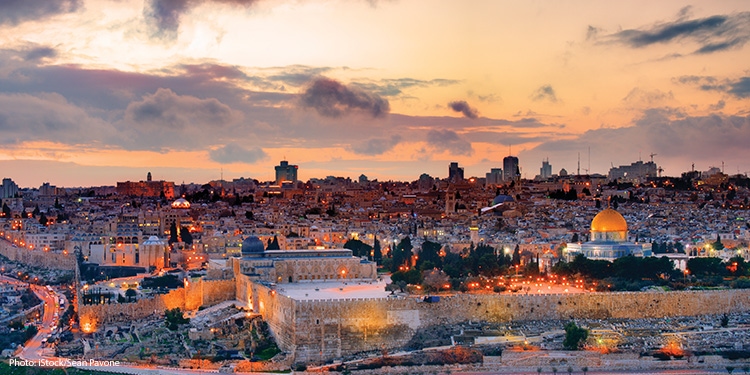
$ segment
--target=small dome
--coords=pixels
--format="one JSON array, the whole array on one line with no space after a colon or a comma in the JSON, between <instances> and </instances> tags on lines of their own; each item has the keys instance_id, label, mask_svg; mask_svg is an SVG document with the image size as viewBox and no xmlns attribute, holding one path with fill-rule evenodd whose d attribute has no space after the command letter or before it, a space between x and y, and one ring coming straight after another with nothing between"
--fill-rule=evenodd
<instances>
[{"instance_id":1,"label":"small dome","mask_svg":"<svg viewBox=\"0 0 750 375\"><path fill-rule=\"evenodd\" d=\"M164 245L164 242L161 240L156 236L151 236L145 241L144 241L142 245Z\"/></svg>"},{"instance_id":2,"label":"small dome","mask_svg":"<svg viewBox=\"0 0 750 375\"><path fill-rule=\"evenodd\" d=\"M493 204L493 206L501 203L512 202L514 201L513 197L506 195L497 195L493 200L492 206Z\"/></svg>"},{"instance_id":3,"label":"small dome","mask_svg":"<svg viewBox=\"0 0 750 375\"><path fill-rule=\"evenodd\" d=\"M189 202L185 199L184 198L180 198L176 200L171 204L171 208L178 209L189 209L191 206Z\"/></svg>"},{"instance_id":4,"label":"small dome","mask_svg":"<svg viewBox=\"0 0 750 375\"><path fill-rule=\"evenodd\" d=\"M265 251L265 247L262 241L256 236L251 236L244 239L242 245L242 249L241 250L242 254L253 254L262 253Z\"/></svg>"},{"instance_id":5,"label":"small dome","mask_svg":"<svg viewBox=\"0 0 750 375\"><path fill-rule=\"evenodd\" d=\"M591 226L591 232L625 232L628 230L626 221L622 215L613 209L608 208L597 214L592 221Z\"/></svg>"}]
</instances>

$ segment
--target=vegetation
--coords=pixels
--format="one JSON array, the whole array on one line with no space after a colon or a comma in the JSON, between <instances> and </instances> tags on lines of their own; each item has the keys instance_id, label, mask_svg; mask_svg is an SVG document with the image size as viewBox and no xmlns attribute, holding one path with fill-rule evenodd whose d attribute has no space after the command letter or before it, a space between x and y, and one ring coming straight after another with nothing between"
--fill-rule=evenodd
<instances>
[{"instance_id":1,"label":"vegetation","mask_svg":"<svg viewBox=\"0 0 750 375\"><path fill-rule=\"evenodd\" d=\"M184 318L183 313L180 308L175 308L166 310L165 311L165 321L166 325L169 330L176 331L179 327L179 325L184 324L188 324L190 320L189 318Z\"/></svg>"},{"instance_id":2,"label":"vegetation","mask_svg":"<svg viewBox=\"0 0 750 375\"><path fill-rule=\"evenodd\" d=\"M568 350L577 350L581 348L585 342L588 337L589 332L587 329L577 326L573 321L567 323L565 327L565 337L563 343L564 348Z\"/></svg>"}]
</instances>

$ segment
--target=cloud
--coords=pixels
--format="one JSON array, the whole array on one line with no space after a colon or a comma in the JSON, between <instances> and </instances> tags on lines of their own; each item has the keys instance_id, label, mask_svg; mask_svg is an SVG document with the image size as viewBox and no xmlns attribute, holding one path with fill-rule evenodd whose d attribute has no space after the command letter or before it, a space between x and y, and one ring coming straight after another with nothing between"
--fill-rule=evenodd
<instances>
[{"instance_id":1,"label":"cloud","mask_svg":"<svg viewBox=\"0 0 750 375\"><path fill-rule=\"evenodd\" d=\"M0 3L0 24L5 24L16 25L25 21L42 19L59 14L74 12L79 8L80 0L2 0Z\"/></svg>"},{"instance_id":2,"label":"cloud","mask_svg":"<svg viewBox=\"0 0 750 375\"><path fill-rule=\"evenodd\" d=\"M637 159L639 150L645 153L654 152L659 155L658 164L665 163L674 167L670 172L679 175L679 171L687 170L685 155L692 154L696 157L695 161L704 161L708 163L717 163L723 160L729 165L746 165L746 140L750 138L750 116L724 116L720 115L698 116L689 116L669 108L659 108L644 111L640 117L635 120L633 126L617 128L602 128L588 131L577 137L570 139L559 139L544 143L527 152L526 156L543 157L548 156L553 160L569 160L567 167L573 166L577 152L584 153L590 146L592 161L596 160L601 165L593 165L594 170L608 170L611 162L615 165L629 163Z\"/></svg>"},{"instance_id":3,"label":"cloud","mask_svg":"<svg viewBox=\"0 0 750 375\"><path fill-rule=\"evenodd\" d=\"M735 80L730 79L718 80L717 78L709 76L681 76L671 80L674 82L684 84L693 85L704 91L719 91L737 97L735 98L744 99L750 97L750 77L741 77Z\"/></svg>"},{"instance_id":4,"label":"cloud","mask_svg":"<svg viewBox=\"0 0 750 375\"><path fill-rule=\"evenodd\" d=\"M547 84L539 87L531 96L531 99L535 101L549 100L551 102L556 103L558 100L555 91L551 85Z\"/></svg>"},{"instance_id":5,"label":"cloud","mask_svg":"<svg viewBox=\"0 0 750 375\"><path fill-rule=\"evenodd\" d=\"M224 164L235 163L244 163L251 164L266 159L268 156L263 149L256 147L244 147L236 143L231 143L209 151L209 155L211 160Z\"/></svg>"},{"instance_id":6,"label":"cloud","mask_svg":"<svg viewBox=\"0 0 750 375\"><path fill-rule=\"evenodd\" d=\"M750 77L743 77L738 80L734 82L730 83L730 88L727 92L739 98L746 98L750 97Z\"/></svg>"},{"instance_id":7,"label":"cloud","mask_svg":"<svg viewBox=\"0 0 750 375\"><path fill-rule=\"evenodd\" d=\"M384 79L373 82L355 82L350 85L356 86L364 90L383 96L391 97L403 94L404 90L414 88L443 87L453 85L458 83L461 81L448 79L442 79L422 80L411 78L400 78L396 79Z\"/></svg>"},{"instance_id":8,"label":"cloud","mask_svg":"<svg viewBox=\"0 0 750 375\"><path fill-rule=\"evenodd\" d=\"M0 131L3 135L1 143L7 145L19 144L28 141L47 141L71 144L84 144L99 141L104 137L113 133L114 129L105 122L91 116L82 109L71 103L59 94L49 93L43 93L35 95L23 94L0 94Z\"/></svg>"},{"instance_id":9,"label":"cloud","mask_svg":"<svg viewBox=\"0 0 750 375\"><path fill-rule=\"evenodd\" d=\"M662 23L646 28L624 30L608 36L613 40L634 48L641 48L653 45L685 41L690 41L696 43L700 46L694 53L699 54L707 54L742 47L750 38L750 12L743 12L726 15L716 15L704 18L694 19L686 19L689 13L689 9L682 9L676 21Z\"/></svg>"},{"instance_id":10,"label":"cloud","mask_svg":"<svg viewBox=\"0 0 750 375\"><path fill-rule=\"evenodd\" d=\"M666 93L657 89L649 91L634 87L622 100L628 104L638 106L645 106L654 107L674 100L674 94L670 91Z\"/></svg>"},{"instance_id":11,"label":"cloud","mask_svg":"<svg viewBox=\"0 0 750 375\"><path fill-rule=\"evenodd\" d=\"M449 130L430 130L427 134L427 138L426 140L429 146L436 151L439 152L447 151L455 155L463 155L468 156L472 155L474 151L470 142L460 137L456 132Z\"/></svg>"},{"instance_id":12,"label":"cloud","mask_svg":"<svg viewBox=\"0 0 750 375\"><path fill-rule=\"evenodd\" d=\"M380 155L394 148L397 144L401 142L402 137L398 135L394 135L389 138L372 138L360 144L352 146L352 151L358 154L367 155Z\"/></svg>"},{"instance_id":13,"label":"cloud","mask_svg":"<svg viewBox=\"0 0 750 375\"><path fill-rule=\"evenodd\" d=\"M55 57L57 55L57 51L53 48L49 47L37 47L29 50L25 52L24 60L29 61L34 61L42 59L47 58Z\"/></svg>"},{"instance_id":14,"label":"cloud","mask_svg":"<svg viewBox=\"0 0 750 375\"><path fill-rule=\"evenodd\" d=\"M125 126L123 130L130 134L134 142L129 148L142 149L161 150L173 147L189 147L203 143L202 137L216 137L215 132L220 131L231 123L237 121L241 116L226 105L214 98L204 99L186 95L179 95L169 89L160 88L154 94L146 95L141 100L130 103L125 110Z\"/></svg>"},{"instance_id":15,"label":"cloud","mask_svg":"<svg viewBox=\"0 0 750 375\"><path fill-rule=\"evenodd\" d=\"M452 101L447 104L453 111L462 113L466 118L476 119L478 116L478 112L475 108L471 108L466 101Z\"/></svg>"},{"instance_id":16,"label":"cloud","mask_svg":"<svg viewBox=\"0 0 750 375\"><path fill-rule=\"evenodd\" d=\"M350 88L335 80L327 78L319 78L312 83L303 93L301 97L302 106L314 109L322 116L335 118L355 112L359 112L367 114L374 118L383 117L388 113L390 109L388 101L377 95L371 94L356 88Z\"/></svg>"},{"instance_id":17,"label":"cloud","mask_svg":"<svg viewBox=\"0 0 750 375\"><path fill-rule=\"evenodd\" d=\"M719 100L716 104L712 105L709 106L709 109L713 111L719 111L725 108L726 102L723 100Z\"/></svg>"},{"instance_id":18,"label":"cloud","mask_svg":"<svg viewBox=\"0 0 750 375\"><path fill-rule=\"evenodd\" d=\"M225 4L248 7L259 1L257 0L147 0L143 12L147 21L154 29L154 36L170 39L174 39L177 35L182 15L191 9L204 3Z\"/></svg>"}]
</instances>

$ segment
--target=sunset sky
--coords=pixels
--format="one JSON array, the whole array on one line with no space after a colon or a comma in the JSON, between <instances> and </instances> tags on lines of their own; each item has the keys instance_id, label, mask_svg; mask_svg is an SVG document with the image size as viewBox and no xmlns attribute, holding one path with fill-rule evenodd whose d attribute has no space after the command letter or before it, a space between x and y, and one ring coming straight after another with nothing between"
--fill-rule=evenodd
<instances>
[{"instance_id":1,"label":"sunset sky","mask_svg":"<svg viewBox=\"0 0 750 375\"><path fill-rule=\"evenodd\" d=\"M555 174L562 168L575 174L580 153L581 172L606 173L610 167L653 158L668 176L724 164L726 173L750 173L750 3L746 1L553 1L329 0L1 0L0 15L0 177L10 177L22 187L112 185L119 181L144 179L149 170L157 180L204 183L222 177L273 180L273 166L285 159L298 166L301 180L329 175L413 181L422 173L445 179L450 161L458 161L468 176L484 176L510 153L519 157L522 177L533 178L547 157Z\"/></svg>"}]
</instances>

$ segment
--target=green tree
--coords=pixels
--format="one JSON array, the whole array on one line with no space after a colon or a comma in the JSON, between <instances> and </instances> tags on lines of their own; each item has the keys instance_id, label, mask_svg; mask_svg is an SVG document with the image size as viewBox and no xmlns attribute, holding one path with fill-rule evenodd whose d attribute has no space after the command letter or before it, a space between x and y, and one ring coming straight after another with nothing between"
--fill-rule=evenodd
<instances>
[{"instance_id":1,"label":"green tree","mask_svg":"<svg viewBox=\"0 0 750 375\"><path fill-rule=\"evenodd\" d=\"M170 245L179 241L177 227L175 222L174 222L170 224L170 236L168 242Z\"/></svg>"},{"instance_id":2,"label":"green tree","mask_svg":"<svg viewBox=\"0 0 750 375\"><path fill-rule=\"evenodd\" d=\"M586 329L578 326L572 321L565 325L565 337L563 343L564 348L568 350L576 350L580 349L585 341L588 337L589 331Z\"/></svg>"},{"instance_id":3,"label":"green tree","mask_svg":"<svg viewBox=\"0 0 750 375\"><path fill-rule=\"evenodd\" d=\"M276 235L274 235L273 239L267 247L266 251L267 250L280 250L280 245L278 239Z\"/></svg>"},{"instance_id":4,"label":"green tree","mask_svg":"<svg viewBox=\"0 0 750 375\"><path fill-rule=\"evenodd\" d=\"M720 237L717 233L717 236L716 241L712 243L712 248L717 251L723 250L725 248L722 242L721 241Z\"/></svg>"},{"instance_id":5,"label":"green tree","mask_svg":"<svg viewBox=\"0 0 750 375\"><path fill-rule=\"evenodd\" d=\"M179 307L176 308L165 310L165 321L166 325L170 330L175 331L179 328L179 325L189 323L190 319L188 318L184 318L183 313Z\"/></svg>"},{"instance_id":6,"label":"green tree","mask_svg":"<svg viewBox=\"0 0 750 375\"><path fill-rule=\"evenodd\" d=\"M5 203L3 203L2 208L2 213L3 217L9 218L12 216L12 212L8 205Z\"/></svg>"},{"instance_id":7,"label":"green tree","mask_svg":"<svg viewBox=\"0 0 750 375\"><path fill-rule=\"evenodd\" d=\"M44 213L41 213L40 215L39 222L41 225L45 225L46 226L48 222L48 219Z\"/></svg>"},{"instance_id":8,"label":"green tree","mask_svg":"<svg viewBox=\"0 0 750 375\"><path fill-rule=\"evenodd\" d=\"M186 245L191 246L193 243L193 239L192 235L186 227L181 227L179 232L182 243L183 241Z\"/></svg>"},{"instance_id":9,"label":"green tree","mask_svg":"<svg viewBox=\"0 0 750 375\"><path fill-rule=\"evenodd\" d=\"M376 238L374 239L373 254L373 258L379 265L382 261L382 257L383 259L382 252L380 241Z\"/></svg>"},{"instance_id":10,"label":"green tree","mask_svg":"<svg viewBox=\"0 0 750 375\"><path fill-rule=\"evenodd\" d=\"M422 245L420 253L416 264L417 268L426 269L421 267L425 262L430 262L433 267L442 268L442 260L439 254L439 250L443 247L438 243L427 240Z\"/></svg>"},{"instance_id":11,"label":"green tree","mask_svg":"<svg viewBox=\"0 0 750 375\"><path fill-rule=\"evenodd\" d=\"M137 292L136 290L132 288L128 288L125 293L125 295L128 299L129 302L132 302L135 298L137 296Z\"/></svg>"}]
</instances>

